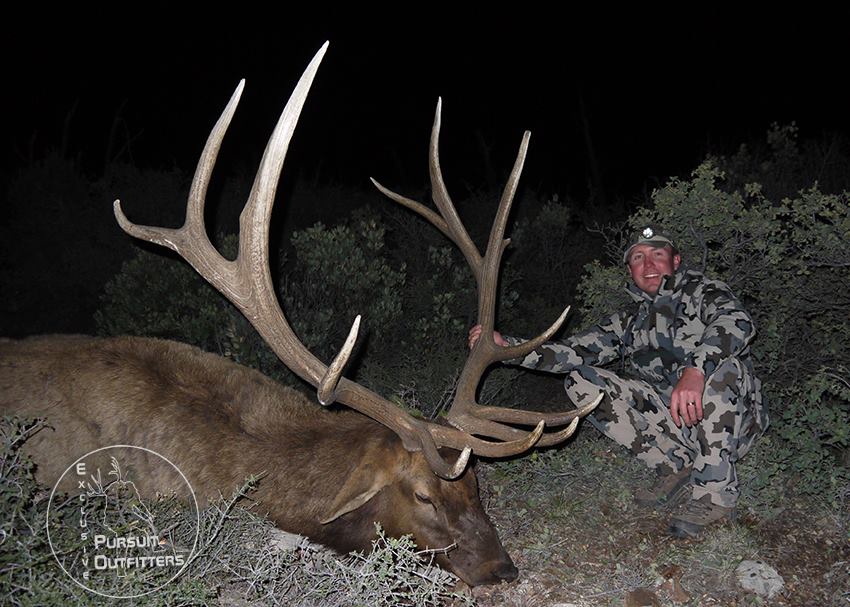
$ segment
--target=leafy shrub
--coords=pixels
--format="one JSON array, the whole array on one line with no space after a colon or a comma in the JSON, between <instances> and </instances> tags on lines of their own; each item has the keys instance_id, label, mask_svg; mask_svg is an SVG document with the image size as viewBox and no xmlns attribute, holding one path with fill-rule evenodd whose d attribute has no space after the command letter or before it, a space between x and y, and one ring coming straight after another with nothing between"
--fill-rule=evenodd
<instances>
[{"instance_id":1,"label":"leafy shrub","mask_svg":"<svg viewBox=\"0 0 850 607\"><path fill-rule=\"evenodd\" d=\"M585 274L581 281L579 293L581 323L580 328L585 329L619 309L623 308L630 300L624 289L626 284L622 266L604 265L596 259L585 266Z\"/></svg>"},{"instance_id":2,"label":"leafy shrub","mask_svg":"<svg viewBox=\"0 0 850 607\"><path fill-rule=\"evenodd\" d=\"M280 379L289 377L289 381L295 381L238 310L226 300L185 262L170 254L152 253L140 247L136 256L123 264L121 271L105 285L101 308L95 312L95 322L99 335L133 335L175 339L230 358L240 363L260 369L266 374ZM234 258L238 242L234 236L222 238L220 249L227 258Z\"/></svg>"},{"instance_id":3,"label":"leafy shrub","mask_svg":"<svg viewBox=\"0 0 850 607\"><path fill-rule=\"evenodd\" d=\"M779 394L787 405L778 412L779 418L774 417L776 442L772 462L780 471L793 473L792 486L801 493L822 494L831 499L837 498L840 489L850 483L850 470L837 464L836 451L840 452L850 447L850 387L846 384L848 374L845 369L842 378L827 370L822 370L801 383L781 388Z\"/></svg>"},{"instance_id":4,"label":"leafy shrub","mask_svg":"<svg viewBox=\"0 0 850 607\"><path fill-rule=\"evenodd\" d=\"M385 253L385 227L369 208L354 213L349 221L344 221L330 228L320 223L292 235L291 241L295 254L295 265L287 275L282 290L284 307L296 333L307 346L323 360L329 360L335 355L348 333L355 313L362 314L366 322L364 327L377 341L385 336L402 314L401 288L406 278L404 264L394 268Z\"/></svg>"},{"instance_id":5,"label":"leafy shrub","mask_svg":"<svg viewBox=\"0 0 850 607\"><path fill-rule=\"evenodd\" d=\"M448 324L446 307L434 306L418 323L419 331L411 330L410 322L402 316L404 304L414 308L402 289L406 279L404 263L389 257L385 247L386 228L375 214L365 208L332 227L320 223L292 234L293 258L290 263L284 253L273 266L273 272L283 276L278 295L291 326L304 344L322 360L330 361L345 339L356 312L364 316L360 332L367 351L360 380L385 393L402 393L417 382L414 377L422 367L401 365L422 343L441 348L428 327ZM176 339L228 357L290 383L299 382L282 365L240 313L184 261L170 254L151 253L140 248L136 257L124 264L122 271L106 285L102 308L95 314L99 333L109 335L130 334ZM224 257L234 258L237 246L236 236L221 238ZM435 294L435 301L452 302L454 293ZM434 370L426 367L425 377L431 378ZM355 364L349 375L358 373ZM436 356L433 362L444 362Z\"/></svg>"},{"instance_id":6,"label":"leafy shrub","mask_svg":"<svg viewBox=\"0 0 850 607\"><path fill-rule=\"evenodd\" d=\"M354 312L362 314L361 334L365 343L361 350L360 366L347 372L365 385L410 409L430 417L438 411L453 387L454 380L465 353L462 346L447 352L446 344L458 341L467 327L470 305L474 307L473 279L460 256L451 246L415 232L422 229L421 220L405 214L388 213L394 227L367 207L352 213L350 218L330 227L320 224L294 234L292 239L296 261L284 287L285 309L296 332L308 346L325 360L330 360L346 337ZM400 249L391 250L387 242L402 243ZM408 276L422 277L410 284Z\"/></svg>"},{"instance_id":7,"label":"leafy shrub","mask_svg":"<svg viewBox=\"0 0 850 607\"><path fill-rule=\"evenodd\" d=\"M537 332L546 327L539 326L552 321L560 315L574 291L580 276L582 244L586 244L586 235L578 224L570 208L555 196L544 203L533 218L527 217L520 221L511 236L512 242L506 262L508 273L516 277L512 285L519 293L515 313L508 316L504 321L509 321L511 330L521 335Z\"/></svg>"}]
</instances>

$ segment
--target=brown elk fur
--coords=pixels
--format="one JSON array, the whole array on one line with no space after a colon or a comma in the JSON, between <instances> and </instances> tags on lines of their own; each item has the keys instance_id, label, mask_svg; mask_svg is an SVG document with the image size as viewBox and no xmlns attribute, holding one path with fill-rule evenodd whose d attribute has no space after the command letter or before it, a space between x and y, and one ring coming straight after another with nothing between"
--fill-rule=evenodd
<instances>
[{"instance_id":1,"label":"brown elk fur","mask_svg":"<svg viewBox=\"0 0 850 607\"><path fill-rule=\"evenodd\" d=\"M265 473L252 497L280 528L306 536L342 551L369 549L377 520L391 536L412 533L419 546L437 549L457 544L437 561L472 585L515 579L517 573L480 504L474 473L470 469L455 482L437 478L420 452L406 452L396 434L369 418L349 410L327 410L294 389L285 387L257 372L180 342L135 337L95 338L80 336L49 336L18 341L0 340L0 409L6 414L46 417L48 426L28 441L26 447L36 463L38 480L51 486L76 459L93 450L116 444L137 445L164 455L183 472L201 501L232 491L250 475ZM149 493L180 487L179 475L153 458L140 457L131 463L142 490Z\"/></svg>"}]
</instances>

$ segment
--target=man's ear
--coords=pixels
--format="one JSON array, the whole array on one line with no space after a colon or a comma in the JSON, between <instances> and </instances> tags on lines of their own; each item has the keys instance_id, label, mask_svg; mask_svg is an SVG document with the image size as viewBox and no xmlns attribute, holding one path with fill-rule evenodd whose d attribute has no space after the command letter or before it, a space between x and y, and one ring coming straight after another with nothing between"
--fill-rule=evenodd
<instances>
[{"instance_id":1,"label":"man's ear","mask_svg":"<svg viewBox=\"0 0 850 607\"><path fill-rule=\"evenodd\" d=\"M674 271L678 269L681 263L681 256L682 255L678 254L673 257L673 265Z\"/></svg>"}]
</instances>

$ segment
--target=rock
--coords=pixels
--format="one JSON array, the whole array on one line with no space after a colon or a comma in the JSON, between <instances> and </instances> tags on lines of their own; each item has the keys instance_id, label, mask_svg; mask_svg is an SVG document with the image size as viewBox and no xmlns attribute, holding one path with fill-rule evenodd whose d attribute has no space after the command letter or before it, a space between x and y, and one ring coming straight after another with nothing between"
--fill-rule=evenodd
<instances>
[{"instance_id":1,"label":"rock","mask_svg":"<svg viewBox=\"0 0 850 607\"><path fill-rule=\"evenodd\" d=\"M773 567L761 561L743 560L736 569L736 576L741 587L758 595L767 599L771 599L784 589L784 580Z\"/></svg>"}]
</instances>

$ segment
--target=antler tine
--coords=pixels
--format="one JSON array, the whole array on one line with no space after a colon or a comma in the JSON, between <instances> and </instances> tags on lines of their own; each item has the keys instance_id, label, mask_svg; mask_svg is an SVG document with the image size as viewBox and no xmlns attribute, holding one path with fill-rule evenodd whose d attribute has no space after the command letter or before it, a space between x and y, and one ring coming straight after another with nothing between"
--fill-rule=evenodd
<instances>
[{"instance_id":1,"label":"antler tine","mask_svg":"<svg viewBox=\"0 0 850 607\"><path fill-rule=\"evenodd\" d=\"M546 413L491 406L478 405L474 406L474 417L492 421L530 426L542 421L549 427L562 425L568 423L589 413L597 406L602 397L598 397L594 401L580 408L562 412ZM544 438L550 436L546 434Z\"/></svg>"},{"instance_id":2,"label":"antler tine","mask_svg":"<svg viewBox=\"0 0 850 607\"><path fill-rule=\"evenodd\" d=\"M535 446L539 447L556 445L570 437L577 428L580 417L576 416L563 431L543 434L545 422L541 419L532 433L524 432L502 425L497 432L502 433L506 430L514 430L522 438L511 440L506 433L504 442L487 441L472 436L468 433L454 428L437 425L429 425L428 430L437 444L461 450L471 449L478 456L497 458L507 457L523 453ZM591 406L584 407L582 415L594 407L596 403ZM444 478L455 478L448 476L436 473ZM463 453L458 459L458 463L464 457ZM429 454L427 450L423 450L427 458ZM435 456L439 458L439 454L434 452ZM427 440L422 444L430 444ZM432 468L437 469L432 462Z\"/></svg>"},{"instance_id":3,"label":"antler tine","mask_svg":"<svg viewBox=\"0 0 850 607\"><path fill-rule=\"evenodd\" d=\"M483 333L491 334L494 327L497 284L502 255L510 240L503 239L513 200L527 153L531 133L525 130L513 168L503 192L497 212L491 230L483 263L483 273L479 285L479 321L482 326Z\"/></svg>"},{"instance_id":4,"label":"antler tine","mask_svg":"<svg viewBox=\"0 0 850 607\"><path fill-rule=\"evenodd\" d=\"M225 295L250 321L280 358L299 376L316 385L325 374L326 368L300 343L280 310L273 287L268 260L268 223L284 158L296 124L308 92L328 45L326 42L315 55L296 86L267 145L247 203L240 217L239 253L235 261L228 261L219 254L209 241L203 221L203 208L209 180L225 133L234 113L244 86L242 81L210 134L198 164L188 199L186 221L179 230L135 225L128 221L116 200L115 212L120 226L132 236L169 247L179 253L209 282Z\"/></svg>"},{"instance_id":5,"label":"antler tine","mask_svg":"<svg viewBox=\"0 0 850 607\"><path fill-rule=\"evenodd\" d=\"M571 436L577 428L580 419L576 416L564 430L543 435L545 422L541 419L532 432L524 432L512 427L478 419L477 422L495 437L504 438L504 442L497 442L477 440L473 449L477 455L487 457L506 457L521 454L536 446L539 447L559 444ZM431 431L439 443L451 446L458 441L463 442L467 433L460 430L438 426ZM514 432L520 438L511 438Z\"/></svg>"},{"instance_id":6,"label":"antler tine","mask_svg":"<svg viewBox=\"0 0 850 607\"><path fill-rule=\"evenodd\" d=\"M439 158L439 139L441 124L441 113L442 99L438 99L429 147L429 171L432 189L433 200L446 224L450 233L450 239L458 246L472 271L477 283L482 281L482 258L477 248L471 239L459 216L447 190L442 174Z\"/></svg>"},{"instance_id":7,"label":"antler tine","mask_svg":"<svg viewBox=\"0 0 850 607\"><path fill-rule=\"evenodd\" d=\"M439 137L441 126L441 111L442 99L438 98L429 146L429 169L433 200L440 213L438 214L422 204L388 189L373 178L369 178L379 191L394 201L412 210L427 220L458 246L465 258L477 282L481 281L483 260L477 248L469 236L457 212L445 185L439 161Z\"/></svg>"},{"instance_id":8,"label":"antler tine","mask_svg":"<svg viewBox=\"0 0 850 607\"><path fill-rule=\"evenodd\" d=\"M358 315L355 320L343 345L340 351L329 366L318 387L317 394L319 402L323 405L328 405L334 402L336 390L343 371L353 350L359 331L361 316Z\"/></svg>"},{"instance_id":9,"label":"antler tine","mask_svg":"<svg viewBox=\"0 0 850 607\"><path fill-rule=\"evenodd\" d=\"M409 198L405 197L390 190L381 184L376 179L370 177L370 179L377 189L385 195L396 202L412 210L420 215L435 226L446 236L451 240L453 237L447 224L442 217L420 203Z\"/></svg>"},{"instance_id":10,"label":"antler tine","mask_svg":"<svg viewBox=\"0 0 850 607\"><path fill-rule=\"evenodd\" d=\"M524 358L527 354L536 349L544 343L550 340L553 335L557 332L565 320L570 310L569 304L552 325L536 337L532 339L514 346L503 347L498 352L498 360L501 361L519 358Z\"/></svg>"},{"instance_id":11,"label":"antler tine","mask_svg":"<svg viewBox=\"0 0 850 607\"><path fill-rule=\"evenodd\" d=\"M212 269L213 262L223 274L231 274L234 270L234 264L220 256L210 242L205 230L204 217L205 199L208 185L222 142L242 95L245 83L243 78L238 84L228 103L212 130L205 144L195 172L188 197L187 210L183 226L178 229L138 225L129 221L122 210L120 200L115 200L113 204L114 213L121 228L131 236L169 248L184 257L195 268Z\"/></svg>"}]
</instances>

